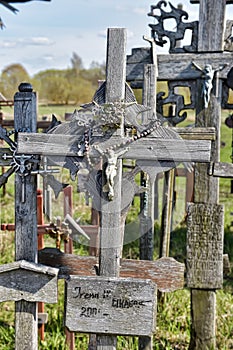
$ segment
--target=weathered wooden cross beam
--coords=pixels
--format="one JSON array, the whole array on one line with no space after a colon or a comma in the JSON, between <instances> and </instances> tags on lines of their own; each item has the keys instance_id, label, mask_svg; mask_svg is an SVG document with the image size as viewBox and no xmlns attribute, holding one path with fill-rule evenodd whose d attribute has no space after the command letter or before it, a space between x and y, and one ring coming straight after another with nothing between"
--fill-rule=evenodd
<instances>
[{"instance_id":1,"label":"weathered wooden cross beam","mask_svg":"<svg viewBox=\"0 0 233 350\"><path fill-rule=\"evenodd\" d=\"M229 163L219 162L215 162L210 165L209 171L209 175L211 176L223 178L233 178L233 164Z\"/></svg>"},{"instance_id":2,"label":"weathered wooden cross beam","mask_svg":"<svg viewBox=\"0 0 233 350\"><path fill-rule=\"evenodd\" d=\"M210 162L210 150L211 144L209 140L213 135L213 130L208 131L191 129L186 131L185 134L186 138L190 135L191 140L175 139L171 137L177 135L174 129L174 134L171 132L166 139L163 134L164 130L159 128L151 135L142 140L137 140L132 144L128 143L129 139L125 138L121 138L121 142L126 144L127 149L124 154L119 156L119 158L130 159L165 160L173 160L179 162L185 161L202 162ZM76 157L78 152L78 145L79 137L64 135L61 140L60 135L52 135L54 136L43 134L31 134L19 133L18 138L18 143L17 154L28 154L47 155L52 159L53 156ZM96 138L95 143L105 148L108 147L117 142L117 138L112 137L110 141L106 140L102 141L102 138ZM99 153L95 148L90 151L90 157L99 157ZM161 129L162 138L159 134ZM183 128L180 134L184 133ZM204 133L209 136L203 136ZM204 137L208 140L202 138Z\"/></svg>"},{"instance_id":3,"label":"weathered wooden cross beam","mask_svg":"<svg viewBox=\"0 0 233 350\"><path fill-rule=\"evenodd\" d=\"M174 54L168 54L170 55L160 54L156 55L158 73L157 80L171 81L173 80L180 81L195 80L201 77L202 73L195 68L192 64L194 60L202 69L206 64L210 63L215 70L226 64L225 68L218 72L218 77L222 79L226 79L227 75L231 68L230 64L233 59L233 53L229 52L212 52L202 53L196 52L198 53ZM142 48L138 48L132 49L132 54L127 56L127 81L132 82L133 87L137 87L137 81L140 88L143 80L143 65L153 63L152 59L151 48L144 47Z\"/></svg>"},{"instance_id":4,"label":"weathered wooden cross beam","mask_svg":"<svg viewBox=\"0 0 233 350\"><path fill-rule=\"evenodd\" d=\"M142 279L149 279L156 284L159 291L164 292L171 292L183 288L184 282L184 271L185 267L184 264L177 262L174 258L169 257L151 261L142 260L124 259L120 259L120 277L129 278L127 277ZM84 257L71 254L66 254L55 248L45 248L38 252L38 260L41 264L59 269L58 278L61 279L68 279L69 275L86 276L96 276L96 272L99 268L99 262L97 257Z\"/></svg>"}]
</instances>

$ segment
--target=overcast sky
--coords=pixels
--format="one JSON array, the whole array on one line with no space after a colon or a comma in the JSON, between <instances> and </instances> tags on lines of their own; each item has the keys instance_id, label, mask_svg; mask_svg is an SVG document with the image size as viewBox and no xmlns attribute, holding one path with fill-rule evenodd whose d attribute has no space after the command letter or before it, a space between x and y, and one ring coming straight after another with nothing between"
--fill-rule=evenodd
<instances>
[{"instance_id":1,"label":"overcast sky","mask_svg":"<svg viewBox=\"0 0 233 350\"><path fill-rule=\"evenodd\" d=\"M149 46L142 38L143 35L150 36L150 29L148 24L153 22L153 18L146 16L150 9L150 5L155 5L159 1L143 0L51 0L51 2L33 1L23 4L14 4L19 11L16 15L0 5L0 15L6 27L0 31L0 48L1 52L0 57L0 70L13 63L19 63L23 65L31 76L39 71L51 68L55 68L62 69L70 66L70 60L73 52L75 52L81 57L85 67L88 68L91 62L94 61L101 63L105 61L106 49L106 35L108 27L124 27L128 29L127 49L127 53L130 53L133 47ZM183 2L184 8L189 14L189 21L198 20L198 15L199 5L191 5L189 0L170 0L174 6ZM229 14L233 13L233 5L228 5L227 18L230 19Z\"/></svg>"}]
</instances>

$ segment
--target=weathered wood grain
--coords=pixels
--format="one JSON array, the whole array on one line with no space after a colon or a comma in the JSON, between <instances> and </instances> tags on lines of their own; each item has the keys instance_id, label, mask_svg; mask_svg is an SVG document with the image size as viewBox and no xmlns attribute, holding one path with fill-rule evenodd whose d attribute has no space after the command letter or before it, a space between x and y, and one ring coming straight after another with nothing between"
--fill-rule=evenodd
<instances>
[{"instance_id":1,"label":"weathered wood grain","mask_svg":"<svg viewBox=\"0 0 233 350\"><path fill-rule=\"evenodd\" d=\"M148 173L142 172L140 182L142 186L149 190L140 194L140 243L139 241L140 249L140 259L145 260L153 260L154 240L154 182L154 178L150 178ZM143 105L148 106L152 109L153 112L152 117L156 118L156 77L157 73L156 64L150 65L145 65L144 70L144 80L142 94L142 101ZM144 124L148 123L150 118L151 118L151 114L147 114L148 112L142 113L142 123ZM154 59L156 60L156 56Z\"/></svg>"},{"instance_id":2,"label":"weathered wood grain","mask_svg":"<svg viewBox=\"0 0 233 350\"><path fill-rule=\"evenodd\" d=\"M37 181L36 176L27 175L24 179L24 185L22 181L22 176L16 173L15 178L15 260L25 260L37 263L37 215L36 211L37 205ZM38 346L37 305L35 302L18 301L15 307L16 312L15 317L15 346L16 350L24 350L26 349L37 350ZM30 85L25 83L19 86L19 92L16 93L14 97L14 126L16 130L25 129L35 133L37 126L37 107L36 94ZM23 188L25 191L25 201L22 200Z\"/></svg>"},{"instance_id":3,"label":"weathered wood grain","mask_svg":"<svg viewBox=\"0 0 233 350\"><path fill-rule=\"evenodd\" d=\"M37 222L36 207L37 209L36 194L37 186L36 177L28 175L24 178L25 182L25 186L23 186L22 177L17 173L15 177L15 213L16 247L16 260L27 260L32 262L36 262L37 252ZM14 115L15 129L17 130L25 128L35 133L36 129L37 112L36 105L36 95L31 86L31 91L24 91L24 85L22 85L22 90L15 94L14 103ZM25 201L22 201L22 187L25 187Z\"/></svg>"},{"instance_id":4,"label":"weathered wood grain","mask_svg":"<svg viewBox=\"0 0 233 350\"><path fill-rule=\"evenodd\" d=\"M225 16L226 0L217 0L205 1L201 0L200 3L199 15L198 40L198 52L205 51L203 52L212 51L222 51L223 49L224 32L225 26Z\"/></svg>"},{"instance_id":5,"label":"weathered wood grain","mask_svg":"<svg viewBox=\"0 0 233 350\"><path fill-rule=\"evenodd\" d=\"M76 137L75 135L69 135L51 134L53 135L45 134L39 134L35 133L31 134L25 133L18 133L18 147L17 151L21 154L30 154L49 155L70 156L77 154L78 148L78 144L77 144L80 140L80 136Z\"/></svg>"},{"instance_id":6,"label":"weathered wood grain","mask_svg":"<svg viewBox=\"0 0 233 350\"><path fill-rule=\"evenodd\" d=\"M124 335L151 335L155 332L156 309L156 287L151 281L145 280L99 277L83 277L71 276L67 283L67 295L66 300L65 325L72 331L107 334Z\"/></svg>"},{"instance_id":7,"label":"weathered wood grain","mask_svg":"<svg viewBox=\"0 0 233 350\"><path fill-rule=\"evenodd\" d=\"M215 313L214 313L216 306L216 292L208 290L203 290L193 289L191 290L192 296L191 294L192 300L192 304L197 306L192 316L191 330L191 334L196 334L191 339L189 349L203 350L206 349L215 349L215 346L213 347L216 341L215 336L215 331L216 326ZM207 337L204 335L210 335ZM202 327L205 325L205 328Z\"/></svg>"},{"instance_id":8,"label":"weathered wood grain","mask_svg":"<svg viewBox=\"0 0 233 350\"><path fill-rule=\"evenodd\" d=\"M150 279L157 284L157 288L162 292L174 291L182 288L184 272L184 265L178 262L172 258L169 257L165 258L161 258L157 260L153 261L141 260L121 260L121 269L120 274L122 277L126 277L145 278Z\"/></svg>"},{"instance_id":9,"label":"weathered wood grain","mask_svg":"<svg viewBox=\"0 0 233 350\"><path fill-rule=\"evenodd\" d=\"M6 300L15 301L24 300L30 302L36 302L57 303L57 281L58 269L25 261L24 259L19 261L3 265L0 266L0 301L8 301Z\"/></svg>"},{"instance_id":10,"label":"weathered wood grain","mask_svg":"<svg viewBox=\"0 0 233 350\"><path fill-rule=\"evenodd\" d=\"M156 96L157 74L157 68L156 64L147 64L149 65L144 65L143 78L142 102L143 105L151 108L152 109L143 113L142 114L142 124L147 124L152 114L152 116L156 117Z\"/></svg>"},{"instance_id":11,"label":"weathered wood grain","mask_svg":"<svg viewBox=\"0 0 233 350\"><path fill-rule=\"evenodd\" d=\"M155 192L154 187L155 181L155 177L151 177L145 172L141 172L141 177L140 182L141 186L146 188L149 190L140 194L140 235L139 244L140 260L153 260L154 244L154 194ZM144 78L142 94L142 104L150 107L152 111L146 112L142 114L142 123L145 124L149 122L151 118L156 118L156 97L157 75L157 69L156 65L157 61L155 51L153 57L154 61L152 65L144 65ZM139 337L138 342L138 348L140 349L153 350L153 336L146 336L144 335ZM148 317L145 315L145 319Z\"/></svg>"},{"instance_id":12,"label":"weathered wood grain","mask_svg":"<svg viewBox=\"0 0 233 350\"><path fill-rule=\"evenodd\" d=\"M229 64L233 59L233 53L229 52L220 53L216 52L211 53L205 52L207 53L197 53L181 54L157 55L158 67L158 73L157 80L159 81L166 80L164 81L181 80L194 80L201 77L201 72L194 68L192 64L193 61L203 68L207 64L211 64L214 70L225 64L228 64L223 70L219 72L219 78L226 79L228 73L231 68ZM151 55L150 48L136 48L132 50L132 55L127 55L127 67L126 69L128 82L139 81L143 81L143 68L145 64L151 64Z\"/></svg>"},{"instance_id":13,"label":"weathered wood grain","mask_svg":"<svg viewBox=\"0 0 233 350\"><path fill-rule=\"evenodd\" d=\"M211 143L208 139L213 137L213 133L207 140L195 140L197 139L185 140L180 139L175 140L171 138L147 137L128 144L127 147L128 151L118 158L131 159L164 160L184 161L203 162L210 162L210 155ZM45 134L31 134L19 133L18 140L18 146L17 153L22 154L48 154L52 160L52 156L59 156L63 162L65 161L64 156L77 156L77 151L73 145L65 141L72 137L63 135L63 141L61 144L61 135L55 135L59 136L57 139ZM102 141L100 138L97 146L106 148L115 143L119 143L118 139L113 137L108 141ZM99 157L99 153L93 147L90 151L90 156ZM196 138L195 131L191 130L191 137ZM181 131L187 139L189 132ZM75 137L72 143L75 144ZM120 142L123 142L122 137Z\"/></svg>"},{"instance_id":14,"label":"weathered wood grain","mask_svg":"<svg viewBox=\"0 0 233 350\"><path fill-rule=\"evenodd\" d=\"M215 128L213 127L209 127L203 128L205 127L176 127L174 128L172 127L169 129L173 130L180 135L183 139L192 140L214 140L216 139L216 135Z\"/></svg>"},{"instance_id":15,"label":"weathered wood grain","mask_svg":"<svg viewBox=\"0 0 233 350\"><path fill-rule=\"evenodd\" d=\"M213 163L212 168L211 170L210 168L210 173L215 177L229 178L233 178L233 164L229 163L219 162L215 162L217 163Z\"/></svg>"},{"instance_id":16,"label":"weathered wood grain","mask_svg":"<svg viewBox=\"0 0 233 350\"><path fill-rule=\"evenodd\" d=\"M155 139L148 137L144 139L143 138L142 142L135 141L133 148L129 146L129 150L124 154L124 158L133 159L161 160L171 160L179 162L185 161L202 162L210 162L210 154L211 144L209 141L201 140L184 140L162 139Z\"/></svg>"},{"instance_id":17,"label":"weathered wood grain","mask_svg":"<svg viewBox=\"0 0 233 350\"><path fill-rule=\"evenodd\" d=\"M222 288L223 278L223 241L224 219L224 213L223 206L215 204L189 203L187 211L187 286L190 288L211 290Z\"/></svg>"},{"instance_id":18,"label":"weathered wood grain","mask_svg":"<svg viewBox=\"0 0 233 350\"><path fill-rule=\"evenodd\" d=\"M174 183L175 179L175 173L174 169L165 172L164 175L163 196L162 211L161 219L160 240L160 249L159 256L161 257L165 257L169 256L170 244L170 237L172 220L173 202Z\"/></svg>"},{"instance_id":19,"label":"weathered wood grain","mask_svg":"<svg viewBox=\"0 0 233 350\"><path fill-rule=\"evenodd\" d=\"M184 284L184 264L178 262L172 258L162 258L154 261L140 260L121 259L120 264L120 277L131 277L141 279L148 279L157 284L157 288L162 292L174 291L183 288ZM44 265L59 268L58 278L65 279L70 275L87 276L95 276L98 271L98 257L83 257L71 254L66 254L55 248L46 248L39 251L38 254L39 262Z\"/></svg>"},{"instance_id":20,"label":"weathered wood grain","mask_svg":"<svg viewBox=\"0 0 233 350\"><path fill-rule=\"evenodd\" d=\"M122 175L122 160L118 159L116 163L116 172L115 181L113 186L114 194L113 200L110 200L102 190L101 203L100 237L99 273L101 276L114 277L118 277L120 269L120 259L122 254L123 244L123 236L124 232L121 221L121 197ZM124 100L125 94L126 68L126 38L127 36L125 28L108 28L107 47L107 54L106 59L107 63L106 68L106 79L105 102L110 103ZM97 337L97 350L102 350L106 349L111 350L116 350L117 346L117 337L103 337L99 334ZM120 128L115 133L119 141L123 135L124 129L124 121L122 117Z\"/></svg>"},{"instance_id":21,"label":"weathered wood grain","mask_svg":"<svg viewBox=\"0 0 233 350\"><path fill-rule=\"evenodd\" d=\"M223 79L231 66L232 59L223 53L217 54L213 51L221 51L223 46L223 33L225 24L223 18L225 12L226 2L223 0L201 0L199 15L199 20L205 22L205 27L199 22L201 32L199 35L198 46L200 50L206 49L211 52L202 54L207 58L210 58L210 63L214 69L219 69L224 64L228 65L226 71L219 72L219 77ZM203 290L191 288L191 337L189 350L204 350L216 347L216 290ZM216 140L212 142L211 161L215 162L219 162L220 158L220 136L221 114L221 99L218 92L222 90L219 79L215 79L216 89L213 89L208 108L204 108L202 94L203 80L198 78L196 93L197 91L196 100L198 102L196 106L196 126L203 127L215 127L216 131ZM208 168L206 164L197 164L195 168L194 197L195 203L203 203L217 205L219 201L219 183L218 179L208 175ZM216 57L222 57L222 61L218 62L217 66L211 62L211 57L213 57L213 62L217 63ZM219 268L213 266L215 276ZM216 227L215 235L219 236L220 232L218 232ZM201 239L203 243L204 235ZM218 26L222 26L221 30ZM223 20L219 21L220 17Z\"/></svg>"}]
</instances>

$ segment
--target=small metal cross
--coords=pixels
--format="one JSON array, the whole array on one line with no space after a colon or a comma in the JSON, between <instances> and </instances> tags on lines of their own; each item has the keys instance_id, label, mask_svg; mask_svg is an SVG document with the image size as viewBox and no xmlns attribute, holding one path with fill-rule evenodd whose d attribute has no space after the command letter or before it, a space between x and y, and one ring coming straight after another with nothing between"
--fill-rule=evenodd
<instances>
[{"instance_id":1,"label":"small metal cross","mask_svg":"<svg viewBox=\"0 0 233 350\"><path fill-rule=\"evenodd\" d=\"M26 199L26 183L25 178L29 175L35 175L39 174L43 176L54 191L56 198L60 192L67 184L62 184L54 178L53 173L57 173L60 171L57 169L52 169L48 167L47 157L45 156L42 157L42 162L40 162L40 159L38 156L21 154L17 154L17 143L11 139L7 130L0 126L0 139L4 140L8 144L10 148L3 148L2 151L0 150L0 165L5 166L11 166L8 170L0 176L0 187L7 183L8 179L13 173L17 173L20 177L22 182L22 187L21 200L23 204ZM39 163L43 164L40 170L38 168ZM2 165L1 163L2 158Z\"/></svg>"}]
</instances>

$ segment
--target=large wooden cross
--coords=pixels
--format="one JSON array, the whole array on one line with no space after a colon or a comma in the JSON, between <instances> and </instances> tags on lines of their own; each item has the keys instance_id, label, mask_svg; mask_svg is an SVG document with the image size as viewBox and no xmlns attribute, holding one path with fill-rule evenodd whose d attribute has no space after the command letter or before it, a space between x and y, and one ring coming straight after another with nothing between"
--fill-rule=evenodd
<instances>
[{"instance_id":1,"label":"large wooden cross","mask_svg":"<svg viewBox=\"0 0 233 350\"><path fill-rule=\"evenodd\" d=\"M208 139L196 140L196 130L189 130L194 139L185 140L186 130L179 131L184 135L184 140L175 130L163 128L155 119L143 125L137 122L136 116L147 108L137 104L131 89L125 84L125 51L126 33L125 29L110 29L108 33L107 68L106 82L96 93L93 103L88 105L82 110L74 113L72 122L55 127L49 134L26 133L18 131L17 144L14 144L13 155L8 151L2 155L2 161L7 162L10 156L17 165L18 197L20 201L16 209L20 216L15 216L20 223L25 216L23 209L31 195L30 183L34 174L45 172L37 167L40 163L40 157L48 156L49 162L68 167L74 175L80 168L86 166L90 168L89 188L99 199L94 201L101 213L100 253L98 275L95 279L91 278L72 278L67 284L67 307L66 322L71 329L85 332L91 326L88 320L80 326L80 317L94 317L96 324L94 331L99 334L97 341L97 350L107 349L116 349L116 333L130 334L151 335L154 329L155 303L155 286L148 282L143 282L147 287L145 300L142 281L129 279L123 280L119 278L120 270L120 261L122 253L124 220L134 195L139 190L134 181L135 174L142 169L153 176L165 169L170 169L180 162L210 162L210 149L211 143L208 132L203 134ZM150 315L149 320L143 331L140 327L140 322L130 329L126 324L136 307L139 321L145 314ZM134 159L137 163L135 169L131 173L122 174L122 158ZM102 157L104 163L101 181L93 168L96 159ZM116 327L112 318L119 317L120 313L115 313L115 309L124 309L124 317L114 322L121 322L121 327ZM83 299L93 299L91 306L85 305L86 311L81 309ZM102 306L105 299L109 314ZM5 135L5 140L10 143L9 139ZM128 309L129 302L134 303ZM74 314L74 308L80 312ZM126 294L132 296L126 298Z\"/></svg>"}]
</instances>

